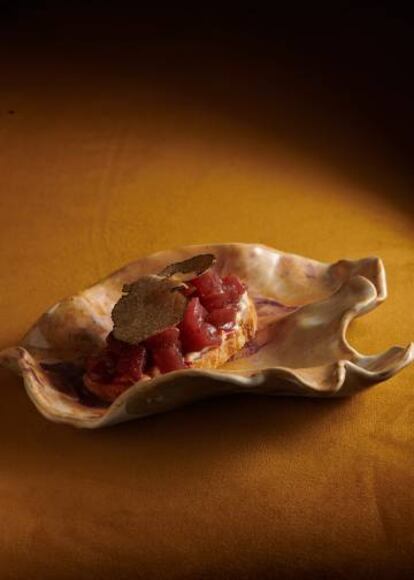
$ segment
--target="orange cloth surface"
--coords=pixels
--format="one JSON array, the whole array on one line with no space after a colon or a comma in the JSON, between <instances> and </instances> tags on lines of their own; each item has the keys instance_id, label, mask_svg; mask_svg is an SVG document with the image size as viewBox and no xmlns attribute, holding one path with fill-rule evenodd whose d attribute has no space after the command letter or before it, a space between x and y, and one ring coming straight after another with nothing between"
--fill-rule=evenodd
<instances>
[{"instance_id":1,"label":"orange cloth surface","mask_svg":"<svg viewBox=\"0 0 414 580\"><path fill-rule=\"evenodd\" d=\"M86 432L48 422L34 409L18 377L0 370L0 575L1 579L129 578L408 578L414 567L414 370L411 366L398 376L350 400L332 401L232 397L208 401L166 414L95 432ZM372 180L358 180L358 169L367 164L369 144L358 165L341 171L278 143L277 138L208 107L193 106L189 96L166 94L158 87L123 76L104 77L85 67L64 72L49 54L49 69L27 55L3 66L0 121L0 261L0 348L17 343L32 322L50 305L88 285L132 259L162 249L192 243L238 241L259 242L326 261L377 255L385 260L390 298L374 312L352 323L350 342L363 352L373 353L414 339L413 282L414 247L413 216L397 181L391 195L380 184L387 167L372 167Z\"/></svg>"}]
</instances>

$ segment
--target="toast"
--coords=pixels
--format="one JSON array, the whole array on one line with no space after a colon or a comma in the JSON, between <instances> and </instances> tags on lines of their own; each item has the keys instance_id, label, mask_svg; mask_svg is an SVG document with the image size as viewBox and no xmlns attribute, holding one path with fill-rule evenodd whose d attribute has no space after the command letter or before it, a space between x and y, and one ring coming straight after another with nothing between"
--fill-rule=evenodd
<instances>
[{"instance_id":1,"label":"toast","mask_svg":"<svg viewBox=\"0 0 414 580\"><path fill-rule=\"evenodd\" d=\"M200 354L200 357L190 362L190 368L207 369L213 369L221 367L225 363L240 350L241 350L248 341L255 335L257 328L257 316L255 307L253 302L246 293L247 301L247 305L244 311L240 312L240 318L235 329L225 333L223 337L222 343L219 347L212 348L205 352Z\"/></svg>"},{"instance_id":2,"label":"toast","mask_svg":"<svg viewBox=\"0 0 414 580\"><path fill-rule=\"evenodd\" d=\"M185 358L188 369L215 369L220 367L233 357L255 335L257 328L257 316L255 307L253 302L248 296L246 291L245 299L247 304L239 313L236 327L228 331L223 331L221 344L217 347L213 347L199 353L189 353ZM92 380L88 375L84 375L84 384L88 390L100 399L109 402L113 402L125 389L125 385L114 383L104 383ZM147 381L161 374L157 367L153 367L146 372L136 384L143 381Z\"/></svg>"},{"instance_id":3,"label":"toast","mask_svg":"<svg viewBox=\"0 0 414 580\"><path fill-rule=\"evenodd\" d=\"M113 330L107 335L105 348L97 354L89 356L85 362L84 386L100 399L111 402L132 385L149 380L167 372L194 369L218 369L235 355L255 335L257 327L257 316L255 306L248 294L246 285L233 273L222 276L211 267L215 260L213 254L197 255L182 262L168 265L160 274L143 276L134 282L123 286L121 297L112 309Z\"/></svg>"}]
</instances>

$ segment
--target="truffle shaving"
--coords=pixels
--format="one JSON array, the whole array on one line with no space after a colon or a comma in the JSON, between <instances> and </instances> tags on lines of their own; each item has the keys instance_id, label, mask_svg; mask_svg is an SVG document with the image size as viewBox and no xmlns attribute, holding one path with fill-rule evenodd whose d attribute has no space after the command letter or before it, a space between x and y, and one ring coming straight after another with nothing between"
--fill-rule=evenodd
<instances>
[{"instance_id":1,"label":"truffle shaving","mask_svg":"<svg viewBox=\"0 0 414 580\"><path fill-rule=\"evenodd\" d=\"M123 294L112 310L112 317L114 324L114 336L119 340L132 344L136 344L157 333L169 327L177 324L182 320L187 303L187 299L179 290L180 286L174 281L167 278L154 275L149 275L141 278L131 284L124 285Z\"/></svg>"}]
</instances>

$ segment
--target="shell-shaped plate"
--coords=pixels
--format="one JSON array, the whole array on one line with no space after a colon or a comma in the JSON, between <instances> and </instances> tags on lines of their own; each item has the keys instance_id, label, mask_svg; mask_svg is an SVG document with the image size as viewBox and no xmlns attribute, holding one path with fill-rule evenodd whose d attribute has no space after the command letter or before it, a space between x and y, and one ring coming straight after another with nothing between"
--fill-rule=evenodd
<instances>
[{"instance_id":1,"label":"shell-shaped plate","mask_svg":"<svg viewBox=\"0 0 414 580\"><path fill-rule=\"evenodd\" d=\"M392 376L414 359L414 343L404 348L395 346L377 355L363 356L348 344L345 332L352 319L371 310L386 298L386 284L384 268L380 259L372 257L354 261L341 260L331 265L292 254L284 253L262 245L235 243L186 247L157 253L134 261L91 287L52 306L32 327L19 346L6 349L0 353L0 363L22 374L27 392L39 411L47 418L79 427L96 428L169 410L200 399L231 393L324 397L350 396ZM254 339L228 363L216 370L181 370L136 383L109 406L102 406L82 395L82 379L76 374L77 364L87 354L103 344L112 324L110 313L121 292L123 283L131 283L143 274L157 273L169 264L200 253L214 253L217 258L216 268L221 274L234 273L247 283L249 294L255 302L258 318L258 330Z\"/></svg>"}]
</instances>

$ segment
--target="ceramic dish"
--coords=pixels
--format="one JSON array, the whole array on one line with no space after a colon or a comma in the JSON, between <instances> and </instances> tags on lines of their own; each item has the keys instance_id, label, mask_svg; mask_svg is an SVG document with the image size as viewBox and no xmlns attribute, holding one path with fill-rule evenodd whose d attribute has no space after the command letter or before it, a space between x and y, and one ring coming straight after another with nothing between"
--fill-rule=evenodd
<instances>
[{"instance_id":1,"label":"ceramic dish","mask_svg":"<svg viewBox=\"0 0 414 580\"><path fill-rule=\"evenodd\" d=\"M346 340L347 328L352 319L373 309L385 299L387 294L384 268L380 259L372 257L354 261L341 260L331 265L293 254L283 253L261 244L227 244L190 246L154 254L134 261L91 287L51 307L32 327L19 346L8 348L0 353L0 363L22 375L27 393L40 412L49 419L79 427L96 428L166 411L200 399L231 393L318 397L339 397L353 395L392 376L414 359L414 344L404 348L395 346L377 355L365 356L357 352ZM201 253L214 253L217 259L216 267L220 274L235 273L246 283L257 309L258 329L255 337L229 362L215 370L179 370L136 383L107 407L89 399L83 387L81 370L84 357L103 343L112 326L111 309L120 296L123 284L132 282L142 275L158 272L167 265Z\"/></svg>"}]
</instances>

